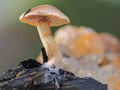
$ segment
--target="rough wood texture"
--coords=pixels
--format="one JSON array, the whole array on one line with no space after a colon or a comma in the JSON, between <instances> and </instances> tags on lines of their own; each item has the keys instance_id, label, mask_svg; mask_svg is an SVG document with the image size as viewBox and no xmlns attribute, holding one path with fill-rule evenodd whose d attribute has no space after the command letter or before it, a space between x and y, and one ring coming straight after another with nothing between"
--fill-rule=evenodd
<instances>
[{"instance_id":1,"label":"rough wood texture","mask_svg":"<svg viewBox=\"0 0 120 90\"><path fill-rule=\"evenodd\" d=\"M107 85L105 85L91 78L85 77L87 78L81 78L75 77L73 73L67 71L61 70L63 69L58 69L58 73L54 72L54 70L50 70L49 68L42 67L42 65L35 60L31 59L27 60L26 60L20 63L19 66L2 73L1 75L0 73L0 86L1 90L107 90Z\"/></svg>"}]
</instances>

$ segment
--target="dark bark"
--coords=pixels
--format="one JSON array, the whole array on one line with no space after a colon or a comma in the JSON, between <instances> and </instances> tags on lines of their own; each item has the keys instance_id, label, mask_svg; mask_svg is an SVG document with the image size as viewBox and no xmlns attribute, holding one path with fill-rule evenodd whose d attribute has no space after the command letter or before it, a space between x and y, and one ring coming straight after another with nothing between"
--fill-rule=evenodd
<instances>
[{"instance_id":1,"label":"dark bark","mask_svg":"<svg viewBox=\"0 0 120 90\"><path fill-rule=\"evenodd\" d=\"M2 73L1 75L0 73L0 88L4 90L107 90L107 85L105 85L93 79L88 77L84 78L81 78L75 77L73 73L59 69L58 73L55 72L48 68L43 68L41 64L32 59L28 59L30 60L26 60L20 63L19 66Z\"/></svg>"}]
</instances>

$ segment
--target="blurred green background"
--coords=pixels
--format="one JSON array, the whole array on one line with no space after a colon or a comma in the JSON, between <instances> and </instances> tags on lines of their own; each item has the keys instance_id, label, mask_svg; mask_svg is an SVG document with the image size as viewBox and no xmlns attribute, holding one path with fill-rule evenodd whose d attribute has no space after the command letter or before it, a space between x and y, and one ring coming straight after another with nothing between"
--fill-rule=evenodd
<instances>
[{"instance_id":1,"label":"blurred green background","mask_svg":"<svg viewBox=\"0 0 120 90\"><path fill-rule=\"evenodd\" d=\"M40 41L36 28L19 22L19 16L26 10L32 7L42 4L50 4L55 6L65 13L70 19L71 20L71 24L79 26L86 26L94 28L97 32L108 32L112 34L118 36L116 37L120 38L120 0L0 0L0 72L9 68L11 68L15 66L20 61L29 58L36 58L38 55L40 51L41 42ZM56 28L51 28L53 29L57 29L58 27Z\"/></svg>"}]
</instances>

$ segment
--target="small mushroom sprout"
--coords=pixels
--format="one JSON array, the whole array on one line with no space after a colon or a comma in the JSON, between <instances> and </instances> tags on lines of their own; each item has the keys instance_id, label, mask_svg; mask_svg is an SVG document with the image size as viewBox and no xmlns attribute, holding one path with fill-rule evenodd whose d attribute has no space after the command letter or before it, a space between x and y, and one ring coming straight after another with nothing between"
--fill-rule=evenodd
<instances>
[{"instance_id":1,"label":"small mushroom sprout","mask_svg":"<svg viewBox=\"0 0 120 90\"><path fill-rule=\"evenodd\" d=\"M48 60L52 61L51 65L56 65L56 61L57 63L61 62L62 58L60 51L53 38L50 27L57 26L59 26L70 23L70 22L69 18L65 15L59 10L55 7L50 5L41 5L30 9L23 13L20 17L20 21L24 23L29 24L33 26L36 26L40 37L44 47L45 47L46 53L47 51Z\"/></svg>"}]
</instances>

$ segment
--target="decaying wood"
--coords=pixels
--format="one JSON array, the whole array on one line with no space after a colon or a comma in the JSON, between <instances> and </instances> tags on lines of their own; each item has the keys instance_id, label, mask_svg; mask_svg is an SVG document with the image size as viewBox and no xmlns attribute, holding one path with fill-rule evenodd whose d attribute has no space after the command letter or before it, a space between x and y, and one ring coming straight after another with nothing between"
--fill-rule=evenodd
<instances>
[{"instance_id":1,"label":"decaying wood","mask_svg":"<svg viewBox=\"0 0 120 90\"><path fill-rule=\"evenodd\" d=\"M37 60L30 59L25 61L24 61L19 64L19 66L2 73L1 75L0 73L0 86L1 90L107 90L107 85L105 85L91 78L81 78L75 77L73 73L59 69L59 75L54 72L52 72L49 68L45 68L39 63L35 61ZM48 74L48 76L45 75Z\"/></svg>"},{"instance_id":2,"label":"decaying wood","mask_svg":"<svg viewBox=\"0 0 120 90\"><path fill-rule=\"evenodd\" d=\"M87 78L80 78L76 77L73 73L66 71L62 69L55 68L56 70L44 66L35 60L33 59L30 59L23 61L16 67L7 71L6 71L1 74L0 75L0 90L107 90L107 85L101 83L91 78L85 77ZM47 60L48 59L44 48L42 48L42 52L44 61L44 64ZM58 70L57 72L55 71Z\"/></svg>"}]
</instances>

